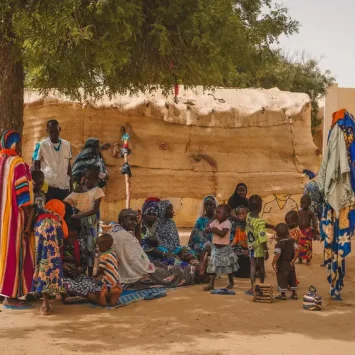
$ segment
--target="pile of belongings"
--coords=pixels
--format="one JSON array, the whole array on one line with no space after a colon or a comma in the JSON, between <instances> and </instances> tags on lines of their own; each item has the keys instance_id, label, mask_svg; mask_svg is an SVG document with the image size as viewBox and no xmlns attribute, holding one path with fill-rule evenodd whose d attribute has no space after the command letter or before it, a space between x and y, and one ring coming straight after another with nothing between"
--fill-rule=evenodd
<instances>
[{"instance_id":1,"label":"pile of belongings","mask_svg":"<svg viewBox=\"0 0 355 355\"><path fill-rule=\"evenodd\" d=\"M320 311L322 306L322 297L317 294L317 290L314 286L310 286L308 292L304 295L303 300L303 307L305 310L314 311Z\"/></svg>"}]
</instances>

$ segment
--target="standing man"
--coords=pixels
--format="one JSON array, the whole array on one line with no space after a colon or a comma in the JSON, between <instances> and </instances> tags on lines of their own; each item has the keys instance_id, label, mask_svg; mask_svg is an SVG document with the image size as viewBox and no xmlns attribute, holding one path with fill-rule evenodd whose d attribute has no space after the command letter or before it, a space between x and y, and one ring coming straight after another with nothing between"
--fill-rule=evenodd
<instances>
[{"instance_id":1,"label":"standing man","mask_svg":"<svg viewBox=\"0 0 355 355\"><path fill-rule=\"evenodd\" d=\"M47 122L47 129L48 137L37 144L33 154L33 158L34 170L42 170L48 185L48 190L46 194L46 198L47 202L53 199L64 200L72 190L72 172L70 162L72 158L70 143L67 141L60 138L61 129L57 120L51 120Z\"/></svg>"}]
</instances>

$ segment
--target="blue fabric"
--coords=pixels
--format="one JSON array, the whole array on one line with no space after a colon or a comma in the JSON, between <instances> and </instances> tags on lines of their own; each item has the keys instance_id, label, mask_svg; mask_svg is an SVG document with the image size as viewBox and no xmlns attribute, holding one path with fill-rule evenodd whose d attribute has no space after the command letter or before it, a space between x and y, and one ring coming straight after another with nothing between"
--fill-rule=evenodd
<instances>
[{"instance_id":1,"label":"blue fabric","mask_svg":"<svg viewBox=\"0 0 355 355\"><path fill-rule=\"evenodd\" d=\"M353 236L355 228L355 209L351 206L346 207L341 210L339 216L337 217L329 204L324 204L322 218L320 225L321 237L324 242L324 261L328 269L328 281L330 285L330 295L335 300L341 300L340 292L344 286L345 268L345 258L351 253L351 237ZM346 111L343 118L338 120L334 125L339 125L343 133L347 151L347 155L350 171L350 177L352 188L355 192L355 122L353 116ZM328 136L328 141L331 131L331 129Z\"/></svg>"},{"instance_id":2,"label":"blue fabric","mask_svg":"<svg viewBox=\"0 0 355 355\"><path fill-rule=\"evenodd\" d=\"M355 143L354 139L355 127L355 122L353 117L350 113L346 112L343 119L339 120L337 123L344 133L346 145L347 146L349 163L351 179L351 182L353 190L355 191Z\"/></svg>"},{"instance_id":3,"label":"blue fabric","mask_svg":"<svg viewBox=\"0 0 355 355\"><path fill-rule=\"evenodd\" d=\"M194 227L192 237L189 242L188 246L196 255L200 255L205 249L205 247L208 243L212 243L213 234L211 233L206 233L205 230L212 222L209 218L205 216L200 216L202 217L198 218Z\"/></svg>"},{"instance_id":4,"label":"blue fabric","mask_svg":"<svg viewBox=\"0 0 355 355\"><path fill-rule=\"evenodd\" d=\"M144 298L153 294L164 293L175 290L176 289L156 288L149 288L151 289L137 290L124 290L121 295L118 302L117 306L111 307L105 307L109 309L114 309L125 306L129 304L143 300L144 300ZM97 305L92 305L95 307L101 307Z\"/></svg>"},{"instance_id":5,"label":"blue fabric","mask_svg":"<svg viewBox=\"0 0 355 355\"><path fill-rule=\"evenodd\" d=\"M36 145L33 153L32 158L34 161L39 160L39 155L40 143L37 143Z\"/></svg>"}]
</instances>

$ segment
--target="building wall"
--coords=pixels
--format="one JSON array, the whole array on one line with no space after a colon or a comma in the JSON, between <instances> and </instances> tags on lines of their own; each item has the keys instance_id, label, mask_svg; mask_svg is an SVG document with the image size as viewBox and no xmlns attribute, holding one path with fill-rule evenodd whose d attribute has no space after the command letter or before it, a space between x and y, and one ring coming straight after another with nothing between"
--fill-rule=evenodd
<instances>
[{"instance_id":1,"label":"building wall","mask_svg":"<svg viewBox=\"0 0 355 355\"><path fill-rule=\"evenodd\" d=\"M336 82L328 90L327 95L325 101L324 118L323 131L323 152L324 154L327 143L327 139L328 133L331 125L333 112L344 108L354 115L355 115L355 88L340 88Z\"/></svg>"}]
</instances>

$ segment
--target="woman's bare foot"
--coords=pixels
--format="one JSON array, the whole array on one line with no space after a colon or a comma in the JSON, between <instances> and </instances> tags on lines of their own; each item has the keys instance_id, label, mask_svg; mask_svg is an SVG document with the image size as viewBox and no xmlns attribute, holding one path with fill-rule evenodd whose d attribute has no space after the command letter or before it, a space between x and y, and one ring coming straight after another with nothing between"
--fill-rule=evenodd
<instances>
[{"instance_id":1,"label":"woman's bare foot","mask_svg":"<svg viewBox=\"0 0 355 355\"><path fill-rule=\"evenodd\" d=\"M214 290L214 286L209 284L209 285L206 286L202 288L204 291L209 291Z\"/></svg>"},{"instance_id":2,"label":"woman's bare foot","mask_svg":"<svg viewBox=\"0 0 355 355\"><path fill-rule=\"evenodd\" d=\"M98 293L97 298L97 302L101 307L105 307L107 306L106 297L108 297L108 293L107 286L105 285L103 285L101 291Z\"/></svg>"},{"instance_id":3,"label":"woman's bare foot","mask_svg":"<svg viewBox=\"0 0 355 355\"><path fill-rule=\"evenodd\" d=\"M116 306L118 302L120 296L122 292L122 290L120 286L119 285L115 285L111 287L110 294L110 305L112 306Z\"/></svg>"}]
</instances>

